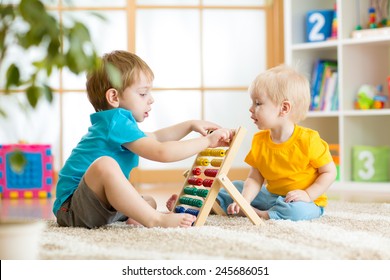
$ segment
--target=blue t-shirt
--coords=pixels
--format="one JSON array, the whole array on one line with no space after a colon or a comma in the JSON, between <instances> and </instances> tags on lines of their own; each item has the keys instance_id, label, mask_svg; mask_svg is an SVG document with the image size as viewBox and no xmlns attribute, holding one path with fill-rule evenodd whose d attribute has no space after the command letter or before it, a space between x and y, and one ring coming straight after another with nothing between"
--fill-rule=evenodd
<instances>
[{"instance_id":1,"label":"blue t-shirt","mask_svg":"<svg viewBox=\"0 0 390 280\"><path fill-rule=\"evenodd\" d=\"M59 173L59 178L56 189L56 200L53 207L54 214L56 214L60 207L68 197L72 195L77 188L82 177L93 161L102 156L109 156L116 160L127 179L131 170L139 164L139 156L128 150L122 144L135 141L146 136L139 128L131 112L120 108L93 113L90 117L92 125L88 128L88 133L84 135L78 144L72 151L72 153Z\"/></svg>"}]
</instances>

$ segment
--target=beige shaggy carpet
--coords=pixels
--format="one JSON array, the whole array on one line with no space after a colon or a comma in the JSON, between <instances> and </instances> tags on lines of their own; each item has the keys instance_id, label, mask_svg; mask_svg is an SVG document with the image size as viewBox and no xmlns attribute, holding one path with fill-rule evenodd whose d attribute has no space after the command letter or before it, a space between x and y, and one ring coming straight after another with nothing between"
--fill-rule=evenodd
<instances>
[{"instance_id":1,"label":"beige shaggy carpet","mask_svg":"<svg viewBox=\"0 0 390 280\"><path fill-rule=\"evenodd\" d=\"M177 259L181 260L192 259L255 259L278 260L300 259L309 260L347 260L362 259L367 260L390 259L390 204L378 203L358 203L330 201L324 216L316 220L295 222L270 220L265 222L265 226L253 226L247 218L233 217L225 217L213 215L209 216L205 226L186 229L176 228L172 229L135 227L119 223L112 224L98 229L68 228L59 227L54 221L47 221L47 226L41 239L39 257L43 259L112 259L116 260L131 259Z\"/></svg>"}]
</instances>

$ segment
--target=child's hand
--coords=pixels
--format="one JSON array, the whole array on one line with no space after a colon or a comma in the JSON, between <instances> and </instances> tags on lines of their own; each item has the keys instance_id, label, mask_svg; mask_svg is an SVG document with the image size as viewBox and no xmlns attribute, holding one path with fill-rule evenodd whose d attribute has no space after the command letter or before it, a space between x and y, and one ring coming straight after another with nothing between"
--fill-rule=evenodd
<instances>
[{"instance_id":1,"label":"child's hand","mask_svg":"<svg viewBox=\"0 0 390 280\"><path fill-rule=\"evenodd\" d=\"M240 210L240 209L239 205L235 202L234 202L230 204L227 209L227 214L231 215L238 214Z\"/></svg>"},{"instance_id":2,"label":"child's hand","mask_svg":"<svg viewBox=\"0 0 390 280\"><path fill-rule=\"evenodd\" d=\"M307 192L303 190L294 190L292 191L291 191L286 194L285 201L286 203L299 201L310 202L311 202L311 200Z\"/></svg>"},{"instance_id":3,"label":"child's hand","mask_svg":"<svg viewBox=\"0 0 390 280\"><path fill-rule=\"evenodd\" d=\"M213 131L218 129L221 128L220 126L211 122L199 120L194 120L193 122L192 120L191 129L192 131L197 132L204 136L208 135L208 131Z\"/></svg>"},{"instance_id":4,"label":"child's hand","mask_svg":"<svg viewBox=\"0 0 390 280\"><path fill-rule=\"evenodd\" d=\"M210 142L209 148L213 148L217 147L228 146L230 145L230 141L233 137L234 133L234 130L226 129L218 129L214 131L206 136L209 140Z\"/></svg>"}]
</instances>

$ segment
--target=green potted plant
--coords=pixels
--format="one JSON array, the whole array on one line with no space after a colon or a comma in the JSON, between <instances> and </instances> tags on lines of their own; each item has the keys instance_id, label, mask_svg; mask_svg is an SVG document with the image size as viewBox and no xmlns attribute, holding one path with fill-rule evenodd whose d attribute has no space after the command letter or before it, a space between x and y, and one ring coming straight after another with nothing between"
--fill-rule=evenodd
<instances>
[{"instance_id":1,"label":"green potted plant","mask_svg":"<svg viewBox=\"0 0 390 280\"><path fill-rule=\"evenodd\" d=\"M51 14L47 10L41 0L22 0L17 4L3 4L0 0L0 67L6 67L5 71L6 77L5 92L7 93L14 87L25 88L26 96L30 106L35 107L40 98L43 97L51 101L53 96L51 88L47 84L45 78L49 77L54 69L68 68L72 72L76 74L91 70L98 65L98 58L88 30L82 22L75 21L69 26L63 24ZM27 50L38 46L44 53L43 57L32 62L33 70L32 74L26 79L22 79L21 70L15 62L8 65L1 65L7 55L10 48L15 45ZM23 28L17 28L16 23L23 26Z\"/></svg>"},{"instance_id":2,"label":"green potted plant","mask_svg":"<svg viewBox=\"0 0 390 280\"><path fill-rule=\"evenodd\" d=\"M67 69L76 74L92 70L99 65L99 59L92 41L88 28L81 22L74 20L65 25L50 13L41 0L21 0L15 4L5 4L3 0L0 0L0 68L3 75L0 79L5 81L5 88L1 89L0 94L10 94L15 89L22 89L25 93L28 105L35 108L41 98L46 99L51 102L53 98L53 91L47 82L54 69ZM27 77L23 73L23 68L18 65L19 56L12 60L9 50L16 46L27 51L34 48L39 48L44 54L31 62L32 70ZM21 152L15 151L10 159L11 167L16 170L21 170L27 161ZM107 70L115 84L120 83L120 74L111 67ZM5 111L0 106L0 117L7 117ZM5 58L10 58L11 63L4 64ZM95 14L103 20L102 16Z\"/></svg>"}]
</instances>

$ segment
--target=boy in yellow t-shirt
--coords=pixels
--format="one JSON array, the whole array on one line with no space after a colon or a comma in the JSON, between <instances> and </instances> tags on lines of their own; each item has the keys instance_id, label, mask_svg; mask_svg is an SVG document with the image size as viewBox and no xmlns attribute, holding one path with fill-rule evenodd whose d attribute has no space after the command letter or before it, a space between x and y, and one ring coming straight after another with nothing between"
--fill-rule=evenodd
<instances>
[{"instance_id":1,"label":"boy in yellow t-shirt","mask_svg":"<svg viewBox=\"0 0 390 280\"><path fill-rule=\"evenodd\" d=\"M280 65L265 72L256 77L249 89L252 104L250 108L251 118L260 131L254 135L251 149L245 159L250 166L250 172L245 182L235 180L234 184L244 197L251 204L258 215L264 219L275 219L308 220L320 217L324 212L324 208L327 204L327 197L325 192L336 179L336 168L331 156L327 143L321 139L317 131L302 127L296 124L305 118L310 105L310 88L308 80L302 75L288 66ZM218 197L221 206L229 214L240 213L240 207L233 201L225 190L221 190Z\"/></svg>"}]
</instances>

